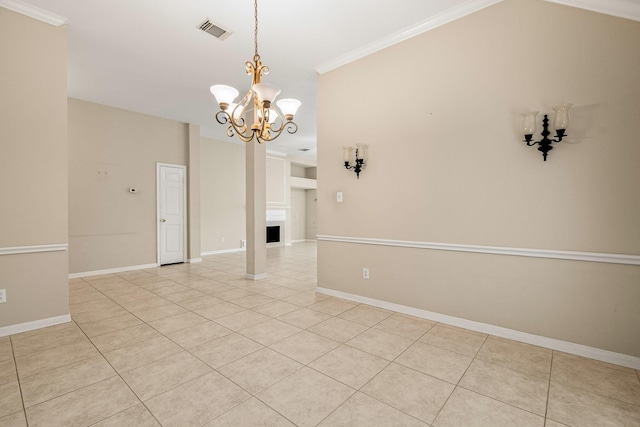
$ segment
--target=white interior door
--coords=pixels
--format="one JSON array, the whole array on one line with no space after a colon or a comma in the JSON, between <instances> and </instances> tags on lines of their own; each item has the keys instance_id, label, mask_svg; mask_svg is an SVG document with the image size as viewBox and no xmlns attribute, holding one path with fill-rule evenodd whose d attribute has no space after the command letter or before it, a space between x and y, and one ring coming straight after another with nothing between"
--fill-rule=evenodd
<instances>
[{"instance_id":1,"label":"white interior door","mask_svg":"<svg viewBox=\"0 0 640 427\"><path fill-rule=\"evenodd\" d=\"M186 187L185 182L186 166L181 166L158 164L158 263L161 265L184 262L186 261L185 245L186 225Z\"/></svg>"}]
</instances>

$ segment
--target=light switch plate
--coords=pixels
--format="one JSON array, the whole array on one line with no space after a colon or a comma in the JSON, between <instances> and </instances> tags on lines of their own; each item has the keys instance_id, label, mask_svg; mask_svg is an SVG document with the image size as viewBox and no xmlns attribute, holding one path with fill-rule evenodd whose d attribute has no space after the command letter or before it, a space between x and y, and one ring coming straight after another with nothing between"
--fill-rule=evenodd
<instances>
[{"instance_id":1,"label":"light switch plate","mask_svg":"<svg viewBox=\"0 0 640 427\"><path fill-rule=\"evenodd\" d=\"M338 203L344 202L343 201L343 193L341 192L337 192L337 196L336 199Z\"/></svg>"},{"instance_id":2,"label":"light switch plate","mask_svg":"<svg viewBox=\"0 0 640 427\"><path fill-rule=\"evenodd\" d=\"M0 303L5 303L6 301L6 289L0 289Z\"/></svg>"}]
</instances>

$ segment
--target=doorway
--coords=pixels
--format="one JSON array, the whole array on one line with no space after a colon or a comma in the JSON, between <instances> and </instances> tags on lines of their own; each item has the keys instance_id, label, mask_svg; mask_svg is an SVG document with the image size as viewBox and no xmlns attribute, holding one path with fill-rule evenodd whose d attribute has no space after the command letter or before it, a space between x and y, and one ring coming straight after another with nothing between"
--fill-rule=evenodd
<instances>
[{"instance_id":1,"label":"doorway","mask_svg":"<svg viewBox=\"0 0 640 427\"><path fill-rule=\"evenodd\" d=\"M157 196L158 206L157 219L158 265L181 263L186 262L186 175L186 166L157 163Z\"/></svg>"}]
</instances>

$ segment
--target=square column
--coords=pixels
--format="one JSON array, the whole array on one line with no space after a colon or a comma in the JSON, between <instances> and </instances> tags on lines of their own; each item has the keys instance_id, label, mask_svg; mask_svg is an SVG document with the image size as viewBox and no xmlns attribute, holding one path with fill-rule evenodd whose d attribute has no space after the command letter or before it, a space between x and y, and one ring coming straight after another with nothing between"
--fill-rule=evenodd
<instances>
[{"instance_id":1,"label":"square column","mask_svg":"<svg viewBox=\"0 0 640 427\"><path fill-rule=\"evenodd\" d=\"M246 277L255 280L266 278L267 274L266 269L266 146L253 140L245 144L246 155L246 236L247 240L246 251Z\"/></svg>"}]
</instances>

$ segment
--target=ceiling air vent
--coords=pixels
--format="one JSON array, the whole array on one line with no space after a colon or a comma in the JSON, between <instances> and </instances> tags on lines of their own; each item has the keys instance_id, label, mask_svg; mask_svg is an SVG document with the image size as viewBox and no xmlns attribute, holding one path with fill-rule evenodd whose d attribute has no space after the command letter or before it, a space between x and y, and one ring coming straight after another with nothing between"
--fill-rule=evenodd
<instances>
[{"instance_id":1,"label":"ceiling air vent","mask_svg":"<svg viewBox=\"0 0 640 427\"><path fill-rule=\"evenodd\" d=\"M201 30L221 40L225 40L228 36L232 34L229 30L224 29L219 26L214 24L207 18L197 27Z\"/></svg>"}]
</instances>

